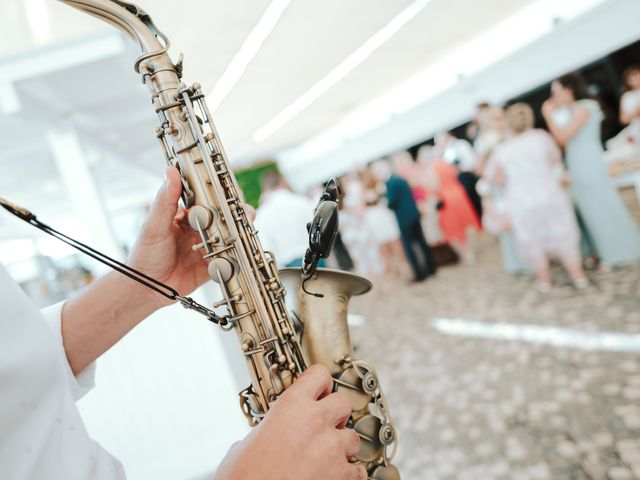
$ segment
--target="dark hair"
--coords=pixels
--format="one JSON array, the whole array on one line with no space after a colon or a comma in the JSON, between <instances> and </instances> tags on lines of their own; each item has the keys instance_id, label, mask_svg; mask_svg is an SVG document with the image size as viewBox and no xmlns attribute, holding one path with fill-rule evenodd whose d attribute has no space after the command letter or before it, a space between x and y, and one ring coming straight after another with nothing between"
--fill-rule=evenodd
<instances>
[{"instance_id":1,"label":"dark hair","mask_svg":"<svg viewBox=\"0 0 640 480\"><path fill-rule=\"evenodd\" d=\"M594 97L591 93L588 85L583 76L577 72L571 72L556 79L556 81L566 88L572 91L575 100L590 99L594 99Z\"/></svg>"},{"instance_id":2,"label":"dark hair","mask_svg":"<svg viewBox=\"0 0 640 480\"><path fill-rule=\"evenodd\" d=\"M624 92L630 90L630 85L629 87L628 81L629 77L634 73L640 73L640 65L636 64L632 65L625 69L622 75L623 91Z\"/></svg>"}]
</instances>

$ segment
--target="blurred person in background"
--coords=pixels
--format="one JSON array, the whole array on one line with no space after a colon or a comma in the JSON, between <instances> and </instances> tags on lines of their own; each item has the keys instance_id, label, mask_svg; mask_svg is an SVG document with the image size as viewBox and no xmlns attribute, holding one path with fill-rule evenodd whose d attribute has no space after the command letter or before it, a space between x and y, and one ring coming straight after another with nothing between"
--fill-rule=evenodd
<instances>
[{"instance_id":1,"label":"blurred person in background","mask_svg":"<svg viewBox=\"0 0 640 480\"><path fill-rule=\"evenodd\" d=\"M582 267L579 246L579 232L570 198L562 186L564 171L561 152L550 135L542 130L533 129L534 121L533 111L529 105L519 102L506 110L506 120L511 136L501 144L495 147L487 164L485 174L489 181L504 188L506 206L520 255L535 271L539 289L544 292L551 290L550 259L559 259L569 274L576 288L584 288L589 285Z\"/></svg>"},{"instance_id":2,"label":"blurred person in background","mask_svg":"<svg viewBox=\"0 0 640 480\"><path fill-rule=\"evenodd\" d=\"M389 156L389 160L392 167L393 172L408 182L414 199L421 213L423 213L423 208L427 200L428 195L421 177L422 173L422 168L413 158L412 154L406 150L402 150L394 153ZM425 230L425 237L428 237ZM384 185L381 190L384 191Z\"/></svg>"},{"instance_id":3,"label":"blurred person in background","mask_svg":"<svg viewBox=\"0 0 640 480\"><path fill-rule=\"evenodd\" d=\"M361 171L360 176L364 190L363 197L365 201L364 218L365 229L372 238L378 249L380 259L384 268L383 272L388 275L401 276L407 273L406 259L402 250L399 227L392 211L382 203L381 198L384 194L384 189L376 179L370 168L366 168Z\"/></svg>"},{"instance_id":4,"label":"blurred person in background","mask_svg":"<svg viewBox=\"0 0 640 480\"><path fill-rule=\"evenodd\" d=\"M431 247L447 243L439 223L439 210L443 205L442 201L433 192L437 191L438 185L437 177L433 173L427 166L434 156L434 145L426 144L420 147L417 153L417 157L416 162L418 166L417 175L422 189L425 193L423 201L418 201L418 207L421 213L422 217L423 230L428 243Z\"/></svg>"},{"instance_id":5,"label":"blurred person in background","mask_svg":"<svg viewBox=\"0 0 640 480\"><path fill-rule=\"evenodd\" d=\"M468 126L465 133L468 140L472 144L474 143L478 136L480 132L480 119L485 113L485 112L491 108L490 104L487 102L481 102L476 105L472 119Z\"/></svg>"},{"instance_id":6,"label":"blurred person in background","mask_svg":"<svg viewBox=\"0 0 640 480\"><path fill-rule=\"evenodd\" d=\"M580 231L580 243L582 255L584 259L584 264L587 268L594 269L598 267L598 253L594 242L578 208L574 204L574 210ZM571 120L572 114L572 110L570 105L558 106L552 111L553 120L557 126L563 128L568 125ZM566 153L563 159L566 168Z\"/></svg>"},{"instance_id":7,"label":"blurred person in background","mask_svg":"<svg viewBox=\"0 0 640 480\"><path fill-rule=\"evenodd\" d=\"M627 211L608 173L603 157L603 150L600 138L600 130L603 114L598 102L590 95L587 84L578 73L570 73L554 81L551 86L552 96L543 104L542 111L550 131L558 144L565 148L567 165L571 180L571 191L575 202L594 242L604 269L640 259L640 231ZM561 127L552 113L559 108L569 109L569 122Z\"/></svg>"},{"instance_id":8,"label":"blurred person in background","mask_svg":"<svg viewBox=\"0 0 640 480\"><path fill-rule=\"evenodd\" d=\"M476 115L478 127L478 133L473 143L477 156L477 164L476 171L481 177L476 187L483 200L483 215L482 220L484 228L499 237L501 253L504 270L508 273L515 275L528 274L529 270L520 257L511 229L509 220L505 216L505 202L502 188L484 181L483 176L485 166L494 148L506 139L506 125L504 117L504 109L497 106L484 105L481 109L476 109Z\"/></svg>"},{"instance_id":9,"label":"blurred person in background","mask_svg":"<svg viewBox=\"0 0 640 480\"><path fill-rule=\"evenodd\" d=\"M454 165L437 155L438 150L425 145L418 150L418 163L424 170L423 176L425 183L425 188L440 201L438 208L439 227L447 241L465 261L473 261L473 252L468 243L468 234L470 230L481 230L480 221L462 185L458 180L458 171Z\"/></svg>"},{"instance_id":10,"label":"blurred person in background","mask_svg":"<svg viewBox=\"0 0 640 480\"><path fill-rule=\"evenodd\" d=\"M480 110L477 115L478 133L473 143L473 147L477 155L477 161L476 172L480 175L482 175L484 167L494 147L500 143L505 139L506 131L506 126L504 116L504 108L496 106L490 106Z\"/></svg>"},{"instance_id":11,"label":"blurred person in background","mask_svg":"<svg viewBox=\"0 0 640 480\"><path fill-rule=\"evenodd\" d=\"M405 150L404 150L393 153L389 157L389 159L395 174L407 180L412 189L420 186L418 182L416 182L415 174L417 169L417 165L413 160L411 153Z\"/></svg>"},{"instance_id":12,"label":"blurred person in background","mask_svg":"<svg viewBox=\"0 0 640 480\"><path fill-rule=\"evenodd\" d=\"M3 393L0 397L0 471L3 479L20 480L40 479L63 480L123 480L126 476L121 463L90 438L75 403L93 387L96 360L149 315L172 302L117 272L107 274L70 299L40 312L0 265L0 375ZM366 479L366 469L347 462L359 450L359 438L353 431L343 428L351 410L351 401L343 395L332 393L332 379L324 367L312 366L274 404L262 422L227 454L214 477L218 480L280 478L284 464L292 478L314 480L333 478L347 480ZM166 181L157 196L128 260L130 266L174 288L182 295L187 295L208 280L207 265L191 246L200 242L199 236L188 224L186 210L178 205L182 187L177 169L168 168Z\"/></svg>"},{"instance_id":13,"label":"blurred person in background","mask_svg":"<svg viewBox=\"0 0 640 480\"><path fill-rule=\"evenodd\" d=\"M303 257L308 246L309 238L306 225L312 220L316 204L304 195L292 192L283 177L277 172L271 170L264 173L261 179L261 192L260 202L254 224L259 233L259 237L264 249L273 253L280 267L298 267L302 266Z\"/></svg>"},{"instance_id":14,"label":"blurred person in background","mask_svg":"<svg viewBox=\"0 0 640 480\"><path fill-rule=\"evenodd\" d=\"M619 119L621 124L626 126L616 135L606 141L605 159L612 176L619 174L621 169L626 170L626 163L631 161L631 167L640 160L640 65L633 65L625 70L622 77L623 89L619 107Z\"/></svg>"},{"instance_id":15,"label":"blurred person in background","mask_svg":"<svg viewBox=\"0 0 640 480\"><path fill-rule=\"evenodd\" d=\"M381 259L377 241L374 232L370 229L371 225L365 220L365 212L367 208L365 196L365 189L360 174L354 170L341 177L340 182L343 193L340 214L339 226L342 237L350 252L354 262L356 271L360 274L366 276L378 276L385 270Z\"/></svg>"},{"instance_id":16,"label":"blurred person in background","mask_svg":"<svg viewBox=\"0 0 640 480\"><path fill-rule=\"evenodd\" d=\"M378 181L384 183L386 190L387 205L395 213L400 231L404 252L414 274L414 281L421 281L436 273L437 268L430 248L426 241L421 224L421 217L409 183L400 176L395 174L389 162L385 160L379 160L372 164L372 172Z\"/></svg>"},{"instance_id":17,"label":"blurred person in background","mask_svg":"<svg viewBox=\"0 0 640 480\"><path fill-rule=\"evenodd\" d=\"M624 125L628 125L627 132L629 139L640 148L640 65L633 65L625 70L622 77L624 92L620 101L620 122Z\"/></svg>"},{"instance_id":18,"label":"blurred person in background","mask_svg":"<svg viewBox=\"0 0 640 480\"><path fill-rule=\"evenodd\" d=\"M632 148L631 153L636 159L640 152L640 65L633 65L626 69L622 75L622 83L624 92L620 98L620 123L628 126L615 137L622 145ZM607 141L607 148L613 140Z\"/></svg>"},{"instance_id":19,"label":"blurred person in background","mask_svg":"<svg viewBox=\"0 0 640 480\"><path fill-rule=\"evenodd\" d=\"M478 167L477 156L471 144L467 140L457 138L448 132L440 132L435 137L435 146L434 150L439 157L448 163L454 165L457 170L456 175L458 181L462 186L479 220L482 218L482 205L481 198L476 189L476 185L479 179L475 172Z\"/></svg>"}]
</instances>

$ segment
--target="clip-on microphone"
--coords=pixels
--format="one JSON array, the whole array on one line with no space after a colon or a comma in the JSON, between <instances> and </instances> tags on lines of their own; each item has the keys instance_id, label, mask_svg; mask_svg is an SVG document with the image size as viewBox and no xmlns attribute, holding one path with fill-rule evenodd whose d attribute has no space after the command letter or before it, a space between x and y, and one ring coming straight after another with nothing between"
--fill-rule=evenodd
<instances>
[{"instance_id":1,"label":"clip-on microphone","mask_svg":"<svg viewBox=\"0 0 640 480\"><path fill-rule=\"evenodd\" d=\"M341 193L336 179L334 177L326 183L324 191L314 212L314 219L306 225L309 235L309 246L306 251L302 268L302 272L305 277L302 283L302 289L307 294L322 298L324 295L307 291L304 285L316 272L319 261L328 257L335 242L338 232L338 203Z\"/></svg>"}]
</instances>

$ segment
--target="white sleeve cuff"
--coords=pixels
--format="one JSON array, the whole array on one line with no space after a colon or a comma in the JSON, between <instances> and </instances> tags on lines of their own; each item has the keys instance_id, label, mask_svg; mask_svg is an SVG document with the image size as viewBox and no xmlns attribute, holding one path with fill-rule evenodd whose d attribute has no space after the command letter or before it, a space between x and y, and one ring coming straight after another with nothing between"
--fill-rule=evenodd
<instances>
[{"instance_id":1,"label":"white sleeve cuff","mask_svg":"<svg viewBox=\"0 0 640 480\"><path fill-rule=\"evenodd\" d=\"M59 303L43 309L41 312L44 317L46 322L53 334L63 360L67 381L73 397L77 401L89 392L95 385L95 374L96 366L95 362L88 366L86 369L75 377L68 362L64 348L61 327L61 321L62 311L65 301Z\"/></svg>"}]
</instances>

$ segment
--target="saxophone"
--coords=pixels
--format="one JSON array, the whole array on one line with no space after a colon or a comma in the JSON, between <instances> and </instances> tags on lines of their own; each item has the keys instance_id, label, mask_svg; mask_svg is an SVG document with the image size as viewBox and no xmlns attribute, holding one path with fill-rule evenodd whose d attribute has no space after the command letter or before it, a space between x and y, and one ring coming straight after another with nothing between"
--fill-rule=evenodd
<instances>
[{"instance_id":1,"label":"saxophone","mask_svg":"<svg viewBox=\"0 0 640 480\"><path fill-rule=\"evenodd\" d=\"M182 57L174 64L167 52L171 43L155 26L148 14L138 6L121 0L60 0L117 27L138 43L142 53L133 66L147 87L160 124L155 131L167 163L178 170L183 185L182 200L188 211L188 223L199 234L200 242L193 246L208 263L209 277L220 286L223 298L212 307L226 312L219 324L222 330L235 330L250 373L251 385L240 393L240 405L251 426L258 424L275 400L310 364L320 363L328 367L334 379L335 390L346 392L352 402L352 414L347 426L354 429L361 437L361 448L354 460L365 465L370 479L391 480L400 478L398 470L390 463L397 449L396 436L385 400L374 369L368 364L354 358L347 322L347 308L350 296L367 292L372 285L366 280L348 273L319 268L303 282L300 269L286 269L282 273L289 290L296 293L285 300L285 290L273 256L262 249L257 233L243 205L240 191L206 104L200 84L187 85L181 82ZM308 294L305 283L320 293Z\"/></svg>"}]
</instances>

